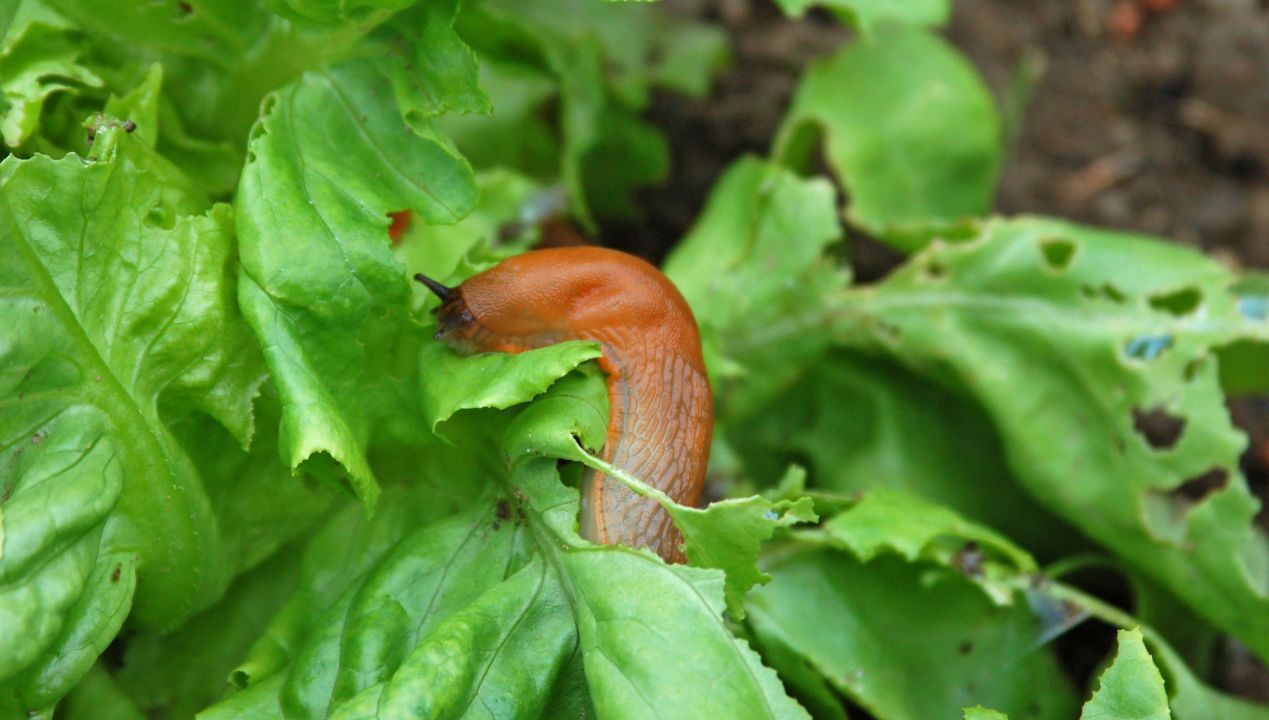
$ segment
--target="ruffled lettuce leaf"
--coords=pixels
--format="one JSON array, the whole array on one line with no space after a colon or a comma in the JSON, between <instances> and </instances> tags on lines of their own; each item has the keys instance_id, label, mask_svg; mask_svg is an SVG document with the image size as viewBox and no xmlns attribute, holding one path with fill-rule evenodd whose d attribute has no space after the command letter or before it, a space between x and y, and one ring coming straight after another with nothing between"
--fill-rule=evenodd
<instances>
[{"instance_id":1,"label":"ruffled lettuce leaf","mask_svg":"<svg viewBox=\"0 0 1269 720\"><path fill-rule=\"evenodd\" d=\"M729 717L782 718L807 717L756 654L723 623L725 573L718 570L667 566L647 550L592 546L576 535L579 493L561 483L559 447L598 446L607 424L606 393L601 376L593 371L570 374L527 406L517 406L542 392L536 387L513 383L486 393L488 405L509 410L469 409L450 414L445 426L478 422L483 429L502 427L500 456L487 463L470 463L472 447L436 445L437 458L450 453L457 461L445 484L472 489L458 510L442 511L412 528L393 523L399 508L420 506L400 497L381 504L384 512L353 532L338 527L320 534L306 555L305 588L278 616L236 676L245 689L202 713L201 718L234 717L249 711L256 717L358 717L415 714L461 715L467 707L513 716L556 716L562 707L584 717L698 717L720 709ZM508 358L522 367L508 372L528 377L555 362L551 353L536 351ZM353 540L353 567L346 566L348 555L321 550L322 537ZM361 537L402 538L375 557L367 554ZM689 667L676 660L686 652L696 659ZM423 382L460 382L452 374ZM453 489L433 489L433 497L453 495ZM698 691L712 677L715 685L707 695ZM475 378L475 365L455 372Z\"/></svg>"},{"instance_id":2,"label":"ruffled lettuce leaf","mask_svg":"<svg viewBox=\"0 0 1269 720\"><path fill-rule=\"evenodd\" d=\"M0 648L0 672L5 706L23 711L47 709L85 672L129 615L140 627L169 628L216 599L229 581L230 567L201 475L170 430L167 421L196 413L216 420L239 446L248 443L253 431L252 400L265 373L255 345L235 306L231 210L166 182L168 170L114 119L95 126L96 139L89 157L6 159L0 167L0 240L10 261L0 273L7 341L3 347L0 428L6 458L0 476L4 505L4 553L0 558L5 636L25 638Z\"/></svg>"},{"instance_id":3,"label":"ruffled lettuce leaf","mask_svg":"<svg viewBox=\"0 0 1269 720\"><path fill-rule=\"evenodd\" d=\"M316 453L324 453L340 464L356 494L372 507L380 489L366 457L370 427L366 396L364 332L373 321L404 329L411 321L401 313L410 295L409 280L387 243L388 212L412 208L425 223L453 223L470 211L477 195L469 165L438 137L422 135L405 124L393 99L390 80L370 61L354 61L310 74L278 93L255 130L239 190L237 215L243 278L240 302L260 341L284 404L280 448L292 469Z\"/></svg>"}]
</instances>

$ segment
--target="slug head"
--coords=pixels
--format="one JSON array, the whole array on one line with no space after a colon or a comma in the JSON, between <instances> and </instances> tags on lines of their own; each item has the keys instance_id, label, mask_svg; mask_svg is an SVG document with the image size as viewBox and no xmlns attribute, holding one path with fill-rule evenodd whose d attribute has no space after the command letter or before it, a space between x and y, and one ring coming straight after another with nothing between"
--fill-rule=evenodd
<instances>
[{"instance_id":1,"label":"slug head","mask_svg":"<svg viewBox=\"0 0 1269 720\"><path fill-rule=\"evenodd\" d=\"M441 300L440 306L432 311L438 317L437 330L434 336L462 354L471 354L481 350L474 341L480 327L463 300L460 287L448 287L418 272L414 277L415 280L423 284Z\"/></svg>"},{"instance_id":2,"label":"slug head","mask_svg":"<svg viewBox=\"0 0 1269 720\"><path fill-rule=\"evenodd\" d=\"M699 334L689 308L676 289L654 266L622 252L590 246L535 250L512 257L468 279L453 289L422 276L415 276L441 298L437 337L459 352L517 352L576 338L610 341L619 336L636 339L640 346L664 345L681 349L701 368Z\"/></svg>"}]
</instances>

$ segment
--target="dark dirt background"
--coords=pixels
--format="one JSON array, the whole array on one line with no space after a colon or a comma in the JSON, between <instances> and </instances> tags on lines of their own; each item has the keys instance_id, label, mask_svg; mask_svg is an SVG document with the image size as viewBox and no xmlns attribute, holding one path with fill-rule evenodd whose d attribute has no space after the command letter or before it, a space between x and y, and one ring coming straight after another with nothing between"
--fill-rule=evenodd
<instances>
[{"instance_id":1,"label":"dark dirt background","mask_svg":"<svg viewBox=\"0 0 1269 720\"><path fill-rule=\"evenodd\" d=\"M972 60L1000 100L1020 68L1038 71L999 186L996 207L1002 214L1049 213L1100 226L1150 233L1202 249L1232 267L1269 269L1269 0L1068 0L1064 2L1020 2L1016 0L957 0L946 35ZM637 224L606 226L603 241L657 260L687 231L724 166L743 153L766 154L803 67L848 39L850 34L828 16L814 13L799 22L784 19L769 0L667 0L665 7L673 13L718 24L729 33L734 59L707 99L695 100L669 94L657 94L648 115L669 137L675 165L668 181L641 194L643 217ZM1250 483L1269 507L1269 397L1232 401L1234 420L1249 431L1252 441L1243 463ZM1233 643L1219 654L1212 682L1229 691L1269 702L1269 670ZM866 281L884 275L900 258L881 245L853 236L851 254L858 278ZM1269 513L1261 512L1262 525L1269 528ZM1107 637L1086 640L1108 644Z\"/></svg>"}]
</instances>

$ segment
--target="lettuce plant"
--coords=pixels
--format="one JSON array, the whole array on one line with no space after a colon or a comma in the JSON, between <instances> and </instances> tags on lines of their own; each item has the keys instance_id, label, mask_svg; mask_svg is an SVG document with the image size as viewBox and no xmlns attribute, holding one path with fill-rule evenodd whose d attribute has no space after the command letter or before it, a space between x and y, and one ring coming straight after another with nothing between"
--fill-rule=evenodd
<instances>
[{"instance_id":1,"label":"lettuce plant","mask_svg":"<svg viewBox=\"0 0 1269 720\"><path fill-rule=\"evenodd\" d=\"M577 536L578 478L598 460L609 412L596 345L574 341L519 355L457 356L432 339L434 300L406 279L417 270L453 283L537 243L542 218L566 214L588 233L637 210L633 192L662 178L673 159L661 132L642 117L654 91L704 95L728 56L723 35L650 6L570 0L184 0L26 0L0 7L0 258L0 717L400 718L843 718L865 712L877 718L1269 718L1269 710L1212 689L1212 657L1224 641L1269 660L1269 548L1238 461L1247 439L1229 421L1226 397L1269 390L1269 283L1163 241L1042 218L990 215L1003 150L997 104L971 66L937 34L947 3L823 2L856 36L805 71L769 156L736 158L663 266L697 313L718 406L708 509L667 506L685 536L688 565L668 566L647 550L594 546ZM1117 645L1087 688L1056 648L1085 626L1118 628ZM906 262L880 283L856 284L842 250L861 231L906 253ZM1129 586L1131 605L1079 573L1093 567ZM781 0L792 16L810 3Z\"/></svg>"}]
</instances>

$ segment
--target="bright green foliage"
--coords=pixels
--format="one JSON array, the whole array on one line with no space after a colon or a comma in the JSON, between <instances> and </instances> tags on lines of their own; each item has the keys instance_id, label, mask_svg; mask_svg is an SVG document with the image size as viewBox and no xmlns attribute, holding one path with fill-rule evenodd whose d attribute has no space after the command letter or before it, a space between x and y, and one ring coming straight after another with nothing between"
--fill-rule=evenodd
<instances>
[{"instance_id":1,"label":"bright green foliage","mask_svg":"<svg viewBox=\"0 0 1269 720\"><path fill-rule=\"evenodd\" d=\"M842 236L834 211L835 192L824 179L803 180L786 170L751 157L736 162L721 178L695 227L666 261L665 270L691 304L701 329L719 415L739 414L778 392L829 344L824 333L798 331L808 323L818 323L826 299L845 286L847 279L823 251ZM781 338L778 346L768 342L771 337Z\"/></svg>"},{"instance_id":2,"label":"bright green foliage","mask_svg":"<svg viewBox=\"0 0 1269 720\"><path fill-rule=\"evenodd\" d=\"M459 356L433 338L435 298L408 278L419 271L452 285L536 243L548 218L591 229L636 213L633 191L668 172L668 144L643 112L659 90L705 97L726 56L726 36L645 5L572 0L189 0L26 0L0 5L0 132L0 575L0 717L89 718L777 718L847 718L845 699L880 718L1074 718L1082 700L1052 641L1083 621L1131 628L1085 709L1087 716L1267 719L1269 710L1214 691L1201 652L1224 633L1269 656L1269 553L1237 462L1246 440L1230 425L1223 394L1269 388L1269 287L1260 275L1239 276L1189 251L1051 220L986 218L1000 162L1000 124L990 97L966 61L927 29L946 20L948 2L825 1L860 33L806 72L771 158L742 157L719 180L702 214L664 267L697 315L717 405L708 508L688 508L600 459L611 415L598 343L568 342L516 355ZM579 487L596 470L662 503L683 533L687 564L670 566L646 549L597 546L578 535ZM915 255L883 282L852 288L838 198L851 224ZM1139 618L1039 569L1082 567L1091 552L1130 581ZM819 132L835 179L803 176ZM814 3L786 0L793 15Z\"/></svg>"},{"instance_id":3,"label":"bright green foliage","mask_svg":"<svg viewBox=\"0 0 1269 720\"><path fill-rule=\"evenodd\" d=\"M514 356L505 354L489 354L467 359L460 357L440 343L429 344L421 350L420 366L424 369L419 379L423 403L422 412L433 429L459 411L478 408L505 408L528 401L543 392L559 378L584 362L599 357L600 352L596 344L573 341L531 351L534 363L527 363Z\"/></svg>"},{"instance_id":4,"label":"bright green foliage","mask_svg":"<svg viewBox=\"0 0 1269 720\"><path fill-rule=\"evenodd\" d=\"M229 209L162 182L165 171L146 147L126 134L114 120L97 125L92 159L8 158L0 168L0 237L8 259L0 283L8 342L0 362L4 370L0 427L6 458L0 478L4 495L3 612L6 636L27 638L0 648L0 672L20 706L39 708L57 700L114 635L132 604L134 621L151 627L168 628L215 599L227 581L227 568L212 509L197 470L164 422L195 410L217 419L243 445L252 437L251 401L264 374L257 351L235 308ZM133 599L133 572L140 562L143 585Z\"/></svg>"},{"instance_id":5,"label":"bright green foliage","mask_svg":"<svg viewBox=\"0 0 1269 720\"><path fill-rule=\"evenodd\" d=\"M990 207L1002 157L999 121L990 92L965 58L940 38L916 28L890 26L813 65L801 81L782 132L777 153L787 161L803 165L818 131L823 134L828 159L850 194L847 216L851 222L907 251L919 246L925 227L949 224L985 213Z\"/></svg>"},{"instance_id":6,"label":"bright green foliage","mask_svg":"<svg viewBox=\"0 0 1269 720\"><path fill-rule=\"evenodd\" d=\"M1171 717L1164 688L1164 681L1145 646L1140 629L1118 631L1118 651L1113 663L1100 676L1098 689L1084 706L1080 716L1082 720L1167 720Z\"/></svg>"},{"instance_id":7,"label":"bright green foliage","mask_svg":"<svg viewBox=\"0 0 1269 720\"><path fill-rule=\"evenodd\" d=\"M372 314L409 298L408 279L383 239L391 211L415 208L430 224L452 222L468 212L475 199L475 182L465 162L438 140L407 131L384 78L369 62L351 62L304 78L280 93L254 133L239 192L238 227L243 274L241 297L244 312L258 333L284 402L281 449L293 469L316 452L328 453L346 469L355 492L371 507L379 489L365 457L369 429L360 373L365 354L359 338ZM359 159L351 168L341 160L350 153ZM322 119L316 123L295 121L298 117ZM415 158L403 166L402 157Z\"/></svg>"},{"instance_id":8,"label":"bright green foliage","mask_svg":"<svg viewBox=\"0 0 1269 720\"><path fill-rule=\"evenodd\" d=\"M354 511L315 537L304 559L300 593L280 613L235 676L247 689L202 714L205 718L236 717L248 706L255 717L391 715L399 709L443 713L474 704L506 708L510 716L537 716L544 707L591 704L578 696L569 669L580 644L591 699L605 717L644 717L652 708L681 708L682 717L699 717L711 707L730 708L728 717L805 717L783 694L774 676L722 623L723 575L720 571L668 567L645 551L590 547L575 534L578 493L561 485L554 457L538 455L556 439L600 435L605 421L593 409L605 393L599 375L589 374L561 381L506 429L503 451L514 463L489 465L496 496L467 501L463 512L426 523L394 544L406 527L394 519L435 490L411 491L412 497L384 498L383 508L369 524ZM735 678L704 697L697 690L708 678ZM539 352L511 358L524 366L552 361ZM674 660L684 652L697 658L690 675ZM649 637L648 625L665 634ZM331 552L342 544L354 552ZM509 393L495 400L509 405Z\"/></svg>"}]
</instances>

